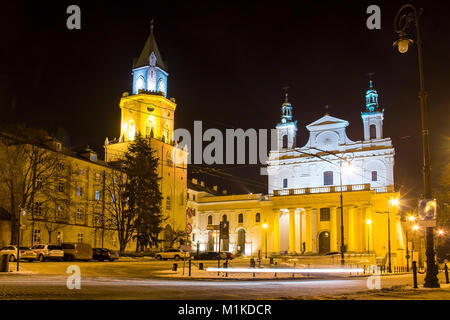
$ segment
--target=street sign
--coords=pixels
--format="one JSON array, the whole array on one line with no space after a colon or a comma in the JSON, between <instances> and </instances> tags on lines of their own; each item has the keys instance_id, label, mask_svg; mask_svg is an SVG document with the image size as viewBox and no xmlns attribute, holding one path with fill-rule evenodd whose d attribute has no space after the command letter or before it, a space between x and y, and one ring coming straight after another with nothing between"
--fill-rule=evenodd
<instances>
[{"instance_id":1,"label":"street sign","mask_svg":"<svg viewBox=\"0 0 450 320\"><path fill-rule=\"evenodd\" d=\"M422 199L424 200L419 200L419 206L418 210L419 214L419 225L425 227L435 227L436 225L436 199Z\"/></svg>"},{"instance_id":2,"label":"street sign","mask_svg":"<svg viewBox=\"0 0 450 320\"><path fill-rule=\"evenodd\" d=\"M205 229L210 230L217 230L221 229L219 227L219 225L207 225L207 228Z\"/></svg>"},{"instance_id":3,"label":"street sign","mask_svg":"<svg viewBox=\"0 0 450 320\"><path fill-rule=\"evenodd\" d=\"M189 222L186 226L185 230L187 234L190 234L192 231L192 226Z\"/></svg>"}]
</instances>

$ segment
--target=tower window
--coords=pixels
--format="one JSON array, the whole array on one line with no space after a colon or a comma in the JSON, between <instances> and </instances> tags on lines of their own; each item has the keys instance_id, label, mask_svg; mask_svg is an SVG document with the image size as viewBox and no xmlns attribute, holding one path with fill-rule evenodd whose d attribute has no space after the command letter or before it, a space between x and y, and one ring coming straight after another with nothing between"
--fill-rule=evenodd
<instances>
[{"instance_id":1,"label":"tower window","mask_svg":"<svg viewBox=\"0 0 450 320\"><path fill-rule=\"evenodd\" d=\"M376 139L376 126L373 124L369 126L370 135L370 139Z\"/></svg>"},{"instance_id":2,"label":"tower window","mask_svg":"<svg viewBox=\"0 0 450 320\"><path fill-rule=\"evenodd\" d=\"M324 185L333 185L333 171L325 171L323 174Z\"/></svg>"},{"instance_id":3,"label":"tower window","mask_svg":"<svg viewBox=\"0 0 450 320\"><path fill-rule=\"evenodd\" d=\"M208 225L212 225L212 215L208 215Z\"/></svg>"},{"instance_id":4,"label":"tower window","mask_svg":"<svg viewBox=\"0 0 450 320\"><path fill-rule=\"evenodd\" d=\"M371 173L371 177L372 181L378 181L377 176L377 171L372 171Z\"/></svg>"},{"instance_id":5,"label":"tower window","mask_svg":"<svg viewBox=\"0 0 450 320\"><path fill-rule=\"evenodd\" d=\"M289 179L285 178L283 180L283 188L288 188L288 180Z\"/></svg>"},{"instance_id":6,"label":"tower window","mask_svg":"<svg viewBox=\"0 0 450 320\"><path fill-rule=\"evenodd\" d=\"M282 145L283 149L287 149L288 147L288 135L284 135L282 139Z\"/></svg>"},{"instance_id":7,"label":"tower window","mask_svg":"<svg viewBox=\"0 0 450 320\"><path fill-rule=\"evenodd\" d=\"M238 216L238 223L243 223L244 218L242 213L241 212Z\"/></svg>"},{"instance_id":8,"label":"tower window","mask_svg":"<svg viewBox=\"0 0 450 320\"><path fill-rule=\"evenodd\" d=\"M256 223L260 223L260 213L256 213L255 220Z\"/></svg>"}]
</instances>

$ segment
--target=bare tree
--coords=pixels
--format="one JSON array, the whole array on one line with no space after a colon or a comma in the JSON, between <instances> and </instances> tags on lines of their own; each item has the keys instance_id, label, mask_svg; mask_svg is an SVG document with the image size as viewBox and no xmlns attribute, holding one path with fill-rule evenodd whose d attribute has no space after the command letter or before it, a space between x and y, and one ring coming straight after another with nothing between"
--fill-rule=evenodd
<instances>
[{"instance_id":1,"label":"bare tree","mask_svg":"<svg viewBox=\"0 0 450 320\"><path fill-rule=\"evenodd\" d=\"M9 206L12 224L11 243L16 243L19 229L18 222L18 208L19 206L27 211L27 218L31 220L33 233L34 226L36 205L43 207L49 202L54 202L57 196L58 183L67 183L67 179L61 166L62 161L62 157L61 153L55 150L55 140L42 130L37 130L20 127L7 130L3 130L0 134L0 187L5 193L9 199Z\"/></svg>"},{"instance_id":2,"label":"bare tree","mask_svg":"<svg viewBox=\"0 0 450 320\"><path fill-rule=\"evenodd\" d=\"M129 209L128 198L126 192L126 186L128 180L122 168L122 163L118 163L106 173L105 182L105 213L109 213L111 224L109 228L116 229L119 243L120 253L123 254L127 245L132 238L135 228L135 222L136 216L135 212Z\"/></svg>"}]
</instances>

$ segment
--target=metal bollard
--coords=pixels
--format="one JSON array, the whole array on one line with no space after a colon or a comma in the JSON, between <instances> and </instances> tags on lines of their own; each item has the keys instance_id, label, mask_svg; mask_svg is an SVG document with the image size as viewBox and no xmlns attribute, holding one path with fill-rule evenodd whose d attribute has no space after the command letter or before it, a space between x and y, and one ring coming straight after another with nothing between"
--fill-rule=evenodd
<instances>
[{"instance_id":1,"label":"metal bollard","mask_svg":"<svg viewBox=\"0 0 450 320\"><path fill-rule=\"evenodd\" d=\"M275 277L277 277L277 273L275 271L274 276ZM275 269L277 266L277 262L275 262Z\"/></svg>"},{"instance_id":2,"label":"metal bollard","mask_svg":"<svg viewBox=\"0 0 450 320\"><path fill-rule=\"evenodd\" d=\"M250 260L250 268L255 268L256 266L255 260L252 258Z\"/></svg>"},{"instance_id":3,"label":"metal bollard","mask_svg":"<svg viewBox=\"0 0 450 320\"><path fill-rule=\"evenodd\" d=\"M6 254L4 254L0 256L0 272L9 272L9 256Z\"/></svg>"},{"instance_id":4,"label":"metal bollard","mask_svg":"<svg viewBox=\"0 0 450 320\"><path fill-rule=\"evenodd\" d=\"M223 265L223 268L228 268L228 260L226 260ZM228 277L228 272L225 272L225 277Z\"/></svg>"},{"instance_id":5,"label":"metal bollard","mask_svg":"<svg viewBox=\"0 0 450 320\"><path fill-rule=\"evenodd\" d=\"M188 261L188 272L189 278L191 275L191 266L192 262L190 258Z\"/></svg>"},{"instance_id":6,"label":"metal bollard","mask_svg":"<svg viewBox=\"0 0 450 320\"><path fill-rule=\"evenodd\" d=\"M412 262L413 279L413 286L414 288L418 288L417 281L417 262L415 261Z\"/></svg>"},{"instance_id":7,"label":"metal bollard","mask_svg":"<svg viewBox=\"0 0 450 320\"><path fill-rule=\"evenodd\" d=\"M174 263L172 269L172 271L175 271L176 273L177 269L177 263Z\"/></svg>"},{"instance_id":8,"label":"metal bollard","mask_svg":"<svg viewBox=\"0 0 450 320\"><path fill-rule=\"evenodd\" d=\"M446 284L450 283L449 282L448 267L446 262L444 265L445 276L446 280Z\"/></svg>"},{"instance_id":9,"label":"metal bollard","mask_svg":"<svg viewBox=\"0 0 450 320\"><path fill-rule=\"evenodd\" d=\"M271 257L269 259L270 263L269 261L270 265L273 265L274 261L274 259L275 258Z\"/></svg>"},{"instance_id":10,"label":"metal bollard","mask_svg":"<svg viewBox=\"0 0 450 320\"><path fill-rule=\"evenodd\" d=\"M199 263L199 270L204 270L204 264L203 263Z\"/></svg>"}]
</instances>

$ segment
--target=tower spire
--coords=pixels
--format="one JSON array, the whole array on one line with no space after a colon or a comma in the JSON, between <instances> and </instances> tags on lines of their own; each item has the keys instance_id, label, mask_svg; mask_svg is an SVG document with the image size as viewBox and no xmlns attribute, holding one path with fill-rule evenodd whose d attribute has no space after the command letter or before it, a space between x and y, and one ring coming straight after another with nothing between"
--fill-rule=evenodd
<instances>
[{"instance_id":1,"label":"tower spire","mask_svg":"<svg viewBox=\"0 0 450 320\"><path fill-rule=\"evenodd\" d=\"M285 99L283 104L282 105L281 123L285 123L293 121L292 120L292 106L290 102L288 100L288 92L289 86L285 86L287 87L283 87L283 88L285 92Z\"/></svg>"}]
</instances>

